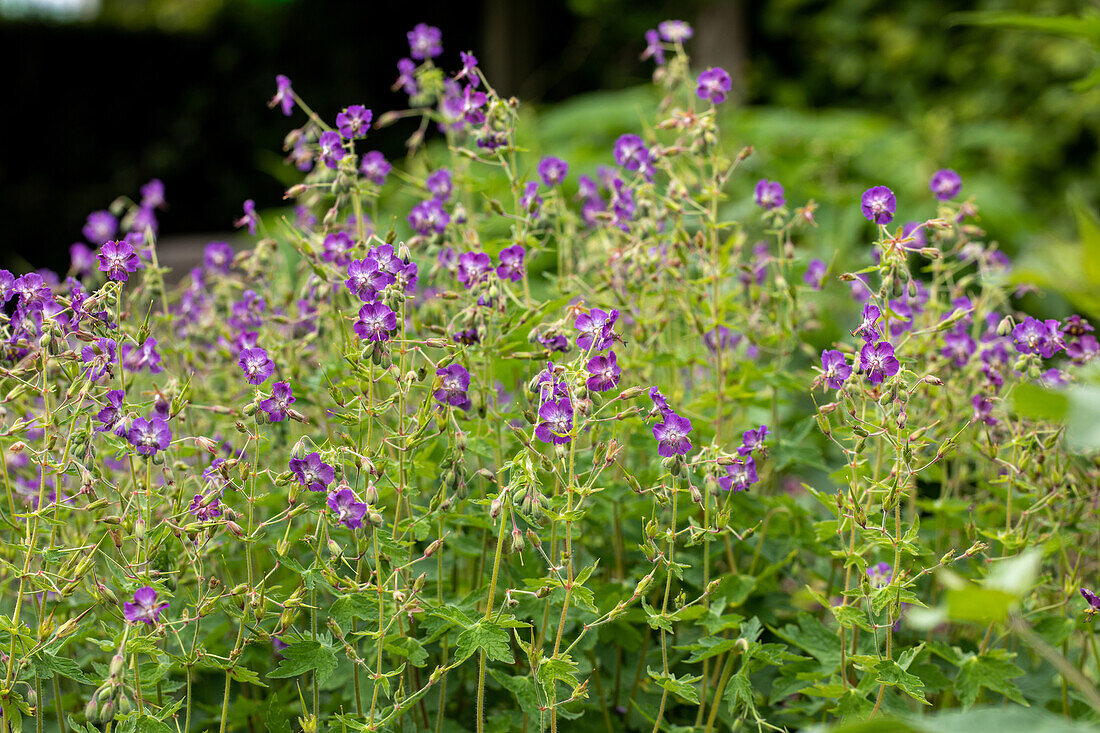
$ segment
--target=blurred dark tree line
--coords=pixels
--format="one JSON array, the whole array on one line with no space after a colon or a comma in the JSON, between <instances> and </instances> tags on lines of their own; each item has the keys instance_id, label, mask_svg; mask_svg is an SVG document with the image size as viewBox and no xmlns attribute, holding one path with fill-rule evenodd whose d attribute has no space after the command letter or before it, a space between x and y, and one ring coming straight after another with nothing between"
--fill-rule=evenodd
<instances>
[{"instance_id":1,"label":"blurred dark tree line","mask_svg":"<svg viewBox=\"0 0 1100 733\"><path fill-rule=\"evenodd\" d=\"M735 89L747 104L805 110L853 108L874 110L911 126L930 143L929 158L972 167L994 166L1036 207L1055 210L1071 184L1095 200L1100 91L1073 87L1094 68L1096 51L1083 41L952 22L959 11L1013 10L1041 16L1076 12L1078 3L1056 0L1001 0L896 2L892 0L686 0L585 0L382 3L353 0L101 0L91 18L62 23L23 12L0 17L0 60L5 72L4 146L0 146L0 220L5 221L3 257L7 266L63 266L67 246L78 239L85 215L156 176L166 181L170 210L162 215L162 234L226 230L246 197L263 206L279 204L284 184L277 178L287 119L265 107L277 73L286 73L319 113L331 118L347 104L362 103L379 111L400 106L402 99L390 91L399 58L408 54L405 32L420 21L444 30L444 66L457 69L459 50L474 50L498 89L537 103L550 103L593 90L620 88L646 82L651 66L638 61L644 31L669 16L690 20L698 30L691 49L700 66L722 64L738 79ZM373 142L392 159L402 156L404 129L387 129L373 134Z\"/></svg>"}]
</instances>

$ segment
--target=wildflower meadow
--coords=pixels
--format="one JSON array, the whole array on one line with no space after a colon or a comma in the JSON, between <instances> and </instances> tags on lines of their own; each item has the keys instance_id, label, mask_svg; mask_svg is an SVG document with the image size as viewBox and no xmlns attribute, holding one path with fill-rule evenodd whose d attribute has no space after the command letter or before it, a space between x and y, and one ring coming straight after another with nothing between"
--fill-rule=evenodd
<instances>
[{"instance_id":1,"label":"wildflower meadow","mask_svg":"<svg viewBox=\"0 0 1100 733\"><path fill-rule=\"evenodd\" d=\"M1087 311L1055 319L1024 311L1012 260L981 228L981 204L947 162L932 160L923 198L907 201L871 178L844 211L862 221L862 241L832 242L816 228L822 205L801 196L799 180L778 180L738 130L727 71L691 65L692 26L672 19L645 34L640 62L653 70L654 104L639 107L634 129L607 141L571 129L604 163L586 168L541 145L518 100L498 95L472 52L447 49L440 28L416 25L389 100L354 100L336 116L319 116L289 77L275 79L270 115L286 116L286 166L297 173L283 209L226 211L241 236L210 244L190 273L171 273L158 262L157 233L173 193L156 179L89 214L66 273L0 271L0 426L4 495L0 500L0 703L5 731L248 732L826 731L1089 730L1100 715L1100 659L1094 633L1100 589L1097 443L1066 418L1095 379L1091 364L1100 348ZM408 131L408 156L390 160L372 146L372 131L393 125Z\"/></svg>"}]
</instances>

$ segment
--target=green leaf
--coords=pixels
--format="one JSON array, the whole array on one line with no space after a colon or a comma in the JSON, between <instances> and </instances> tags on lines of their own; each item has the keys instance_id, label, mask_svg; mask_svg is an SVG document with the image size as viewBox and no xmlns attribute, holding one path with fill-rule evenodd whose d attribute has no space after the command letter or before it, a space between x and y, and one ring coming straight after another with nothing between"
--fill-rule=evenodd
<instances>
[{"instance_id":1,"label":"green leaf","mask_svg":"<svg viewBox=\"0 0 1100 733\"><path fill-rule=\"evenodd\" d=\"M1038 574L1042 560L1042 551L1035 549L1031 549L1011 558L995 561L985 582L986 587L1002 591L1018 598L1023 597L1032 587Z\"/></svg>"},{"instance_id":2,"label":"green leaf","mask_svg":"<svg viewBox=\"0 0 1100 733\"><path fill-rule=\"evenodd\" d=\"M339 626L346 629L353 619L358 619L376 622L378 617L378 598L376 594L366 593L357 593L340 597L333 602L330 611L330 615Z\"/></svg>"},{"instance_id":3,"label":"green leaf","mask_svg":"<svg viewBox=\"0 0 1100 733\"><path fill-rule=\"evenodd\" d=\"M248 684L257 685L263 687L268 687L261 680L258 673L245 667L235 666L227 670L228 675L233 679L243 684Z\"/></svg>"},{"instance_id":4,"label":"green leaf","mask_svg":"<svg viewBox=\"0 0 1100 733\"><path fill-rule=\"evenodd\" d=\"M458 636L456 654L456 661L465 660L479 650L484 650L488 660L509 663L514 663L514 657L511 650L509 634L499 625L491 621L483 619L465 630Z\"/></svg>"},{"instance_id":5,"label":"green leaf","mask_svg":"<svg viewBox=\"0 0 1100 733\"><path fill-rule=\"evenodd\" d=\"M95 680L87 676L75 661L68 657L60 655L53 655L43 649L32 657L35 667L35 673L39 678L46 679L51 678L54 674L71 679L83 684L96 684Z\"/></svg>"},{"instance_id":6,"label":"green leaf","mask_svg":"<svg viewBox=\"0 0 1100 733\"><path fill-rule=\"evenodd\" d=\"M885 659L879 662L873 668L876 675L876 681L882 684L899 688L908 695L923 704L932 705L925 698L923 691L923 684L919 678L907 672L896 661Z\"/></svg>"},{"instance_id":7,"label":"green leaf","mask_svg":"<svg viewBox=\"0 0 1100 733\"><path fill-rule=\"evenodd\" d=\"M969 586L958 589L949 589L946 593L946 608L949 619L958 621L989 622L1003 620L1007 615L1009 607L1016 601L1015 596L1000 590Z\"/></svg>"},{"instance_id":8,"label":"green leaf","mask_svg":"<svg viewBox=\"0 0 1100 733\"><path fill-rule=\"evenodd\" d=\"M499 682L502 686L513 694L521 710L525 713L534 721L538 721L540 717L540 702L535 684L530 676L517 676L501 674L494 670L490 670L491 676Z\"/></svg>"},{"instance_id":9,"label":"green leaf","mask_svg":"<svg viewBox=\"0 0 1100 733\"><path fill-rule=\"evenodd\" d=\"M268 733L292 733L292 728L286 716L285 711L283 706L279 704L277 694L273 692L268 697L267 701L264 706L262 715L264 724Z\"/></svg>"},{"instance_id":10,"label":"green leaf","mask_svg":"<svg viewBox=\"0 0 1100 733\"><path fill-rule=\"evenodd\" d=\"M724 639L720 637L711 636L701 638L698 642L687 647L682 647L692 651L691 655L685 660L688 663L694 663L720 655L733 648L739 639Z\"/></svg>"},{"instance_id":11,"label":"green leaf","mask_svg":"<svg viewBox=\"0 0 1100 733\"><path fill-rule=\"evenodd\" d=\"M743 703L751 710L755 710L752 685L743 670L737 674L732 676L728 681L723 697L730 715L734 716L737 703Z\"/></svg>"},{"instance_id":12,"label":"green leaf","mask_svg":"<svg viewBox=\"0 0 1100 733\"><path fill-rule=\"evenodd\" d=\"M781 638L808 652L829 669L837 667L840 662L840 653L837 635L812 616L803 612L798 615L798 626L790 624L778 629L774 629L774 633Z\"/></svg>"},{"instance_id":13,"label":"green leaf","mask_svg":"<svg viewBox=\"0 0 1100 733\"><path fill-rule=\"evenodd\" d=\"M642 605L647 617L647 622L652 629L661 629L669 633L673 632L672 624L667 614L660 613L643 601Z\"/></svg>"},{"instance_id":14,"label":"green leaf","mask_svg":"<svg viewBox=\"0 0 1100 733\"><path fill-rule=\"evenodd\" d=\"M337 660L334 650L318 641L305 639L290 644L282 653L284 657L277 668L266 675L270 678L285 678L296 677L310 671L316 670L319 683L323 683L337 667Z\"/></svg>"},{"instance_id":15,"label":"green leaf","mask_svg":"<svg viewBox=\"0 0 1100 733\"><path fill-rule=\"evenodd\" d=\"M146 713L138 713L132 717L134 730L138 733L172 733L172 729L165 723L153 716Z\"/></svg>"},{"instance_id":16,"label":"green leaf","mask_svg":"<svg viewBox=\"0 0 1100 733\"><path fill-rule=\"evenodd\" d=\"M1069 401L1065 394L1051 390L1032 384L1024 382L1017 385L1013 392L1013 408L1016 413L1029 418L1060 423L1067 417Z\"/></svg>"},{"instance_id":17,"label":"green leaf","mask_svg":"<svg viewBox=\"0 0 1100 733\"><path fill-rule=\"evenodd\" d=\"M1023 675L1024 671L1011 661L1016 656L1002 650L993 650L985 654L973 656L962 662L955 683L955 691L964 707L969 708L978 698L983 688L999 693L1022 705L1030 705L1012 680Z\"/></svg>"},{"instance_id":18,"label":"green leaf","mask_svg":"<svg viewBox=\"0 0 1100 733\"><path fill-rule=\"evenodd\" d=\"M428 654L419 640L416 638L408 636L387 639L385 649L391 653L406 658L413 666L420 667L424 666L428 658Z\"/></svg>"},{"instance_id":19,"label":"green leaf","mask_svg":"<svg viewBox=\"0 0 1100 733\"><path fill-rule=\"evenodd\" d=\"M756 578L752 576L742 575L728 575L719 582L717 589L712 594L712 598L724 598L730 607L735 607L743 604L755 588Z\"/></svg>"},{"instance_id":20,"label":"green leaf","mask_svg":"<svg viewBox=\"0 0 1100 733\"><path fill-rule=\"evenodd\" d=\"M678 678L673 674L658 673L647 667L648 674L660 686L680 699L692 704L698 704L699 696L695 684L702 680L702 675L695 676L687 675Z\"/></svg>"}]
</instances>

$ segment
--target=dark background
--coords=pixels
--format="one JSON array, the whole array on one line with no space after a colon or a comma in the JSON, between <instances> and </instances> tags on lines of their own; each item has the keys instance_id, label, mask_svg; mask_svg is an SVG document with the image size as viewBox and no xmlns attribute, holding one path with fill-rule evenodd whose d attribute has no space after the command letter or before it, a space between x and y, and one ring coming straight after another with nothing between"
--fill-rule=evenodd
<instances>
[{"instance_id":1,"label":"dark background","mask_svg":"<svg viewBox=\"0 0 1100 733\"><path fill-rule=\"evenodd\" d=\"M996 168L1045 219L1055 219L1069 185L1094 193L1098 106L1092 93L1071 88L1095 64L1095 51L1078 41L955 24L955 11L1012 8L1042 14L1065 12L1074 2L898 2L873 0L690 1L578 0L387 3L346 0L100 0L95 14L65 19L37 14L22 0L0 0L0 62L4 71L0 141L1 218L0 265L15 269L43 266L63 269L88 212L106 207L119 194L137 196L139 185L156 176L165 181L170 209L160 214L161 236L229 230L244 198L254 198L261 207L281 204L281 143L290 123L266 105L277 73L285 73L318 113L330 119L347 104L363 103L378 113L402 105L403 97L390 91L399 58L408 54L405 32L421 21L439 26L444 34L443 68L457 70L459 50L475 50L495 88L541 106L598 89L618 89L647 82L652 64L638 62L644 31L667 17L689 19L698 30L690 49L698 67L720 64L732 72L743 104L812 112L847 108L873 111L921 134L942 124L976 123L994 138L983 146L947 139L958 168ZM372 134L373 143L391 158L400 157L408 130L399 126Z\"/></svg>"}]
</instances>

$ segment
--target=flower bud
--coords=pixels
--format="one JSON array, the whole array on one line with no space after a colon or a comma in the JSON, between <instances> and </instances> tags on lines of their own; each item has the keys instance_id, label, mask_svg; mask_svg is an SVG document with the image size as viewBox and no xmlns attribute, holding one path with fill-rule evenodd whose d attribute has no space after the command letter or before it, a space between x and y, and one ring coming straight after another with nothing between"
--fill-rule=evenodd
<instances>
[{"instance_id":1,"label":"flower bud","mask_svg":"<svg viewBox=\"0 0 1100 733\"><path fill-rule=\"evenodd\" d=\"M100 722L98 715L98 707L96 701L94 699L89 700L85 708L85 713L86 721L90 724L95 725Z\"/></svg>"},{"instance_id":2,"label":"flower bud","mask_svg":"<svg viewBox=\"0 0 1100 733\"><path fill-rule=\"evenodd\" d=\"M123 674L125 670L125 662L124 657L120 654L115 654L112 658L109 665L109 675L113 678L120 678Z\"/></svg>"}]
</instances>

